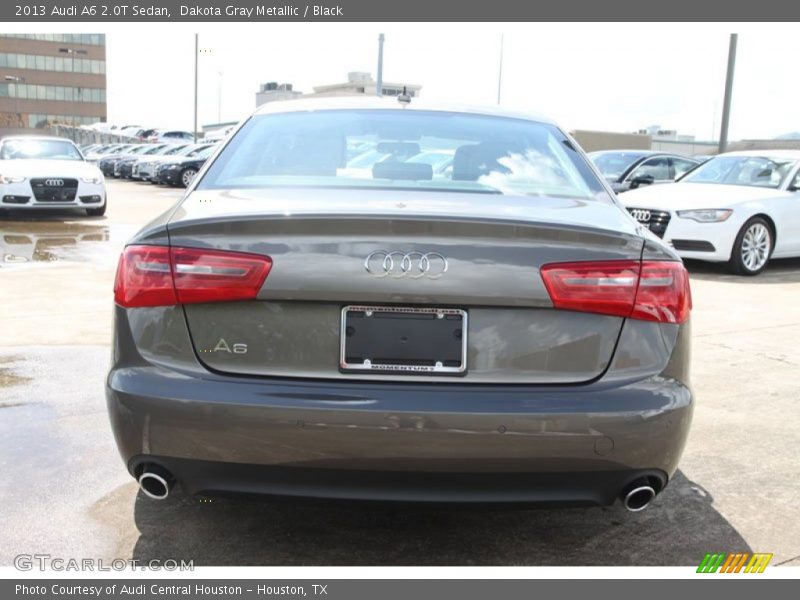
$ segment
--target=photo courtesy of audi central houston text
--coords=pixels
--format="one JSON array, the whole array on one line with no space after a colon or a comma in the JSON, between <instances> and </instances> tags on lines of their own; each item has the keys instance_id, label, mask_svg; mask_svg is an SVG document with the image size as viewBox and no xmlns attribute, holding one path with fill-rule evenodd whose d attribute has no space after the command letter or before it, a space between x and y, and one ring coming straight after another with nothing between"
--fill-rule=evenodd
<instances>
[{"instance_id":1,"label":"photo courtesy of audi central houston text","mask_svg":"<svg viewBox=\"0 0 800 600\"><path fill-rule=\"evenodd\" d=\"M560 595L603 595L589 578L776 579L800 576L800 430L796 423L800 391L800 87L789 65L800 53L796 24L739 21L752 7L659 7L627 2L548 4L337 0L343 16L303 17L303 5L278 6L269 14L224 14L229 4L207 0L182 17L170 0L154 0L154 15L24 15L0 26L0 473L0 577L68 579L193 579L199 585L234 576L240 591L102 589L103 600L169 595L226 600L309 600L330 582L330 600L431 598L548 595L545 579L576 586ZM666 10L681 23L638 22L646 13ZM659 583L618 596L673 594Z\"/></svg>"},{"instance_id":2,"label":"photo courtesy of audi central houston text","mask_svg":"<svg viewBox=\"0 0 800 600\"><path fill-rule=\"evenodd\" d=\"M641 511L664 489L675 471L692 421L693 399L689 378L691 296L687 272L674 250L631 219L573 139L546 118L506 110L439 105L401 96L396 98L303 100L266 106L244 121L194 178L182 201L131 238L122 254L116 275L113 362L107 381L107 398L115 439L129 471L149 498L165 499L176 485L187 493L242 492L347 499L470 502L536 502L608 505L618 500L630 511ZM369 148L386 156L368 167L347 167L349 158Z\"/></svg>"}]
</instances>

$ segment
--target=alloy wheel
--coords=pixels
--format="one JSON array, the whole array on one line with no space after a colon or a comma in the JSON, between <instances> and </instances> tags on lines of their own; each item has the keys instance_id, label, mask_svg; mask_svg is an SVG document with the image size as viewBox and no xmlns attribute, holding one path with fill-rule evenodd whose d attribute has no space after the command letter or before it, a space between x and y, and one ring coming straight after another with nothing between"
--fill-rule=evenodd
<instances>
[{"instance_id":1,"label":"alloy wheel","mask_svg":"<svg viewBox=\"0 0 800 600\"><path fill-rule=\"evenodd\" d=\"M769 257L770 247L770 233L767 227L763 223L757 222L751 225L746 231L742 239L741 248L741 254L742 262L747 269L751 271L757 271L765 265Z\"/></svg>"},{"instance_id":2,"label":"alloy wheel","mask_svg":"<svg viewBox=\"0 0 800 600\"><path fill-rule=\"evenodd\" d=\"M184 187L188 187L192 180L196 174L196 171L192 169L187 169L182 173L181 178L182 183Z\"/></svg>"}]
</instances>

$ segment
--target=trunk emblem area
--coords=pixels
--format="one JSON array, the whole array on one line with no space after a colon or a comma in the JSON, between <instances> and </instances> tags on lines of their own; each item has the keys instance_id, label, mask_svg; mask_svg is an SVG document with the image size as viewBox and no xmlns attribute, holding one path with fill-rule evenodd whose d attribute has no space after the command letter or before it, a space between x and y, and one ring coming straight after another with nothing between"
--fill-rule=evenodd
<instances>
[{"instance_id":1,"label":"trunk emblem area","mask_svg":"<svg viewBox=\"0 0 800 600\"><path fill-rule=\"evenodd\" d=\"M449 267L448 260L441 254L437 252L422 252L414 251L406 252L397 250L393 251L379 250L371 253L365 258L364 267L368 274L377 277L407 278L416 279L424 277L431 279L437 279L446 273Z\"/></svg>"}]
</instances>

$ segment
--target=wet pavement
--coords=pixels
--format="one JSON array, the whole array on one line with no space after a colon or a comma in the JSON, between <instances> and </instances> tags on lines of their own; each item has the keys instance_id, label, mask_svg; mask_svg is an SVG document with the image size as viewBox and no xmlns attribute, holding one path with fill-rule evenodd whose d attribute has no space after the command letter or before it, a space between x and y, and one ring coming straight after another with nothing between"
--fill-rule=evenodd
<instances>
[{"instance_id":1,"label":"wet pavement","mask_svg":"<svg viewBox=\"0 0 800 600\"><path fill-rule=\"evenodd\" d=\"M108 344L113 282L118 256L125 243L141 226L167 209L183 195L181 190L127 182L111 182L109 186L109 207L105 217L88 217L79 210L54 210L33 214L22 211L9 211L0 215L0 306L12 301L15 308L12 321L6 320L0 328L0 346L48 344Z\"/></svg>"},{"instance_id":2,"label":"wet pavement","mask_svg":"<svg viewBox=\"0 0 800 600\"><path fill-rule=\"evenodd\" d=\"M141 184L113 182L109 212L105 218L87 218L75 213L1 218L0 306L15 308L3 313L0 329L0 468L8 485L0 486L1 565L10 565L15 554L41 552L61 557L194 559L196 565L338 565L696 565L708 551L775 552L774 564L800 564L800 482L796 476L800 435L794 423L800 392L800 310L800 260L778 261L760 278L745 279L727 275L722 267L690 263L695 309L693 316L694 386L698 399L692 432L678 475L644 513L627 513L619 506L585 509L509 509L283 501L246 497L199 499L175 493L165 502L153 502L139 493L117 454L105 410L103 382L109 359L111 291L118 252L130 234L172 204L181 193Z\"/></svg>"}]
</instances>

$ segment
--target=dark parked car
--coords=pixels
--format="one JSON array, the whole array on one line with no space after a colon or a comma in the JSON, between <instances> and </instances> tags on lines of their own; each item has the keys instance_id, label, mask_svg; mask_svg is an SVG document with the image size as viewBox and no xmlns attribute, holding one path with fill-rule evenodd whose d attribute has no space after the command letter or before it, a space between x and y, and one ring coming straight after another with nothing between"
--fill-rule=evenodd
<instances>
[{"instance_id":1,"label":"dark parked car","mask_svg":"<svg viewBox=\"0 0 800 600\"><path fill-rule=\"evenodd\" d=\"M115 284L115 334L106 397L115 439L127 469L150 498L166 498L176 484L186 493L242 492L349 499L472 502L538 502L607 505L619 498L629 510L643 510L675 473L690 427L694 399L689 383L689 277L674 250L642 229L613 198L575 142L551 121L525 114L372 98L341 98L265 104L240 127L190 184L182 200L129 241L120 259ZM396 161L375 162L369 172L347 170L347 148L362 140L419 145L421 152L453 151L452 170L435 178L431 164Z\"/></svg>"},{"instance_id":2,"label":"dark parked car","mask_svg":"<svg viewBox=\"0 0 800 600\"><path fill-rule=\"evenodd\" d=\"M698 160L684 156L673 154L652 151L634 150L615 150L592 152L587 154L615 192L619 193L647 185L673 182L702 162Z\"/></svg>"},{"instance_id":3,"label":"dark parked car","mask_svg":"<svg viewBox=\"0 0 800 600\"><path fill-rule=\"evenodd\" d=\"M131 179L133 175L133 165L144 156L147 156L160 154L170 148L171 146L167 144L145 144L144 150L133 155L123 157L116 161L114 168L114 176L125 179Z\"/></svg>"},{"instance_id":4,"label":"dark parked car","mask_svg":"<svg viewBox=\"0 0 800 600\"><path fill-rule=\"evenodd\" d=\"M189 144L171 144L158 153L142 156L132 165L132 178L144 181L150 181L153 175L155 165L160 162L173 159L182 156L191 151L193 145Z\"/></svg>"},{"instance_id":5,"label":"dark parked car","mask_svg":"<svg viewBox=\"0 0 800 600\"><path fill-rule=\"evenodd\" d=\"M101 157L97 162L98 166L106 177L119 177L116 166L119 161L126 158L138 156L147 150L150 146L146 144L131 144L127 145L123 145L119 148Z\"/></svg>"},{"instance_id":6,"label":"dark parked car","mask_svg":"<svg viewBox=\"0 0 800 600\"><path fill-rule=\"evenodd\" d=\"M156 174L157 179L159 183L175 186L187 187L208 158L215 150L215 145L208 145L199 150L195 153L187 156L179 160L165 162L159 165Z\"/></svg>"}]
</instances>

